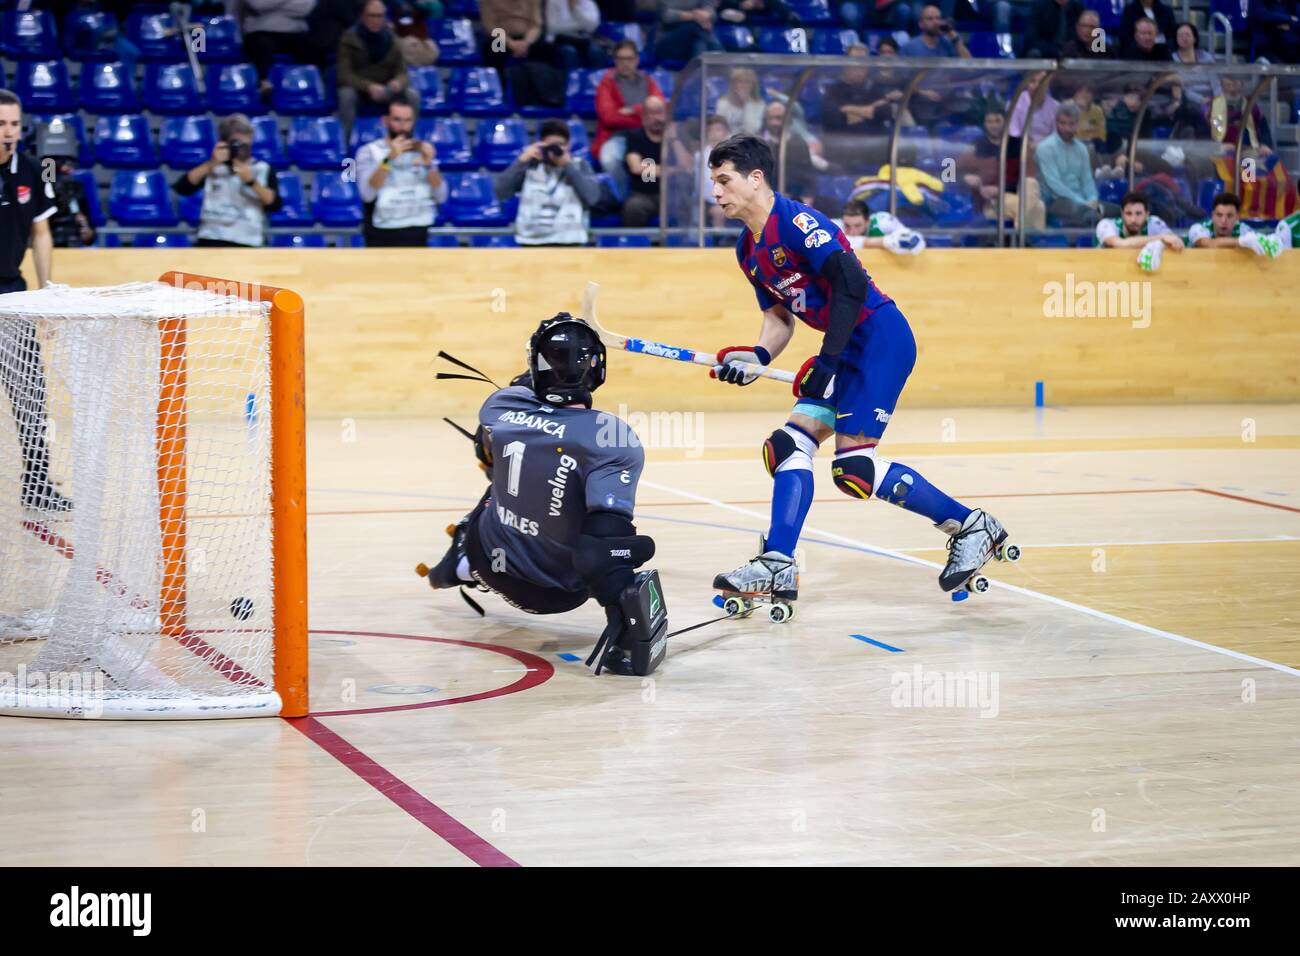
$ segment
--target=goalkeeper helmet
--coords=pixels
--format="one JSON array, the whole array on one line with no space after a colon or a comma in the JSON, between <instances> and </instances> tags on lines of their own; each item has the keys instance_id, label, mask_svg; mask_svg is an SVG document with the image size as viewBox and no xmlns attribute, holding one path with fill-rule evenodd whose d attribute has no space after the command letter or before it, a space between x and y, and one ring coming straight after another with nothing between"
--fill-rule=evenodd
<instances>
[{"instance_id":1,"label":"goalkeeper helmet","mask_svg":"<svg viewBox=\"0 0 1300 956\"><path fill-rule=\"evenodd\" d=\"M563 311L540 324L529 341L528 358L533 390L539 399L549 404L562 405L579 403L591 408L592 394L606 379L606 350L597 333L584 321Z\"/></svg>"}]
</instances>

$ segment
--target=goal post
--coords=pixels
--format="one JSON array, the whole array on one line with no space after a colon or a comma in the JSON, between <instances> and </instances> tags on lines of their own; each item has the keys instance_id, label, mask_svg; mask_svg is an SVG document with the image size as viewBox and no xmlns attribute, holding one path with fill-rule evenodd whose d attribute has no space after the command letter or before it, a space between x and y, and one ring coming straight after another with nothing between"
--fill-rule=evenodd
<instances>
[{"instance_id":1,"label":"goal post","mask_svg":"<svg viewBox=\"0 0 1300 956\"><path fill-rule=\"evenodd\" d=\"M304 300L291 290L173 270L153 282L84 289L60 286L0 296L0 692L0 714L161 719L306 714L308 709L304 326Z\"/></svg>"}]
</instances>

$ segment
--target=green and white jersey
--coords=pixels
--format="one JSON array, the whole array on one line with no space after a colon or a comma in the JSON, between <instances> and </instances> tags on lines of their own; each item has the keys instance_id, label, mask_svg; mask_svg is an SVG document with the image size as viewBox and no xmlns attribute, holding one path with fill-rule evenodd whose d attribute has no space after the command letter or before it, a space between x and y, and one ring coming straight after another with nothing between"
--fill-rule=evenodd
<instances>
[{"instance_id":1,"label":"green and white jersey","mask_svg":"<svg viewBox=\"0 0 1300 956\"><path fill-rule=\"evenodd\" d=\"M1096 226L1095 245L1100 247L1107 238L1127 238L1122 217L1115 217L1100 220ZM1171 232L1167 224L1158 216L1150 215L1143 227L1137 235L1154 237Z\"/></svg>"},{"instance_id":2,"label":"green and white jersey","mask_svg":"<svg viewBox=\"0 0 1300 956\"><path fill-rule=\"evenodd\" d=\"M875 212L870 214L868 221L868 228L865 236L846 236L849 240L851 248L858 249L863 248L864 240L870 238L882 238L905 229L902 223L895 217L886 212ZM834 223L843 229L843 220L834 218Z\"/></svg>"},{"instance_id":3,"label":"green and white jersey","mask_svg":"<svg viewBox=\"0 0 1300 956\"><path fill-rule=\"evenodd\" d=\"M1204 238L1209 239L1216 238L1212 220L1207 219L1193 225L1189 230L1187 244L1192 247L1200 239ZM1231 234L1231 238L1239 238L1244 235L1249 235L1255 231L1245 222L1238 221Z\"/></svg>"},{"instance_id":4,"label":"green and white jersey","mask_svg":"<svg viewBox=\"0 0 1300 956\"><path fill-rule=\"evenodd\" d=\"M1279 222L1275 234L1285 248L1300 248L1300 211L1287 217Z\"/></svg>"}]
</instances>

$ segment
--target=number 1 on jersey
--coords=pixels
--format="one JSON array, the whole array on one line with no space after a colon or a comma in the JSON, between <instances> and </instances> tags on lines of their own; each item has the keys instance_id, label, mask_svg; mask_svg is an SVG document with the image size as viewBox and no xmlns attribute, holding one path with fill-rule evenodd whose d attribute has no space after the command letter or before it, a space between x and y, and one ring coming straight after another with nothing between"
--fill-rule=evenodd
<instances>
[{"instance_id":1,"label":"number 1 on jersey","mask_svg":"<svg viewBox=\"0 0 1300 956\"><path fill-rule=\"evenodd\" d=\"M514 441L507 444L504 448L502 454L509 461L508 484L508 494L514 497L518 495L524 453L527 447L523 441Z\"/></svg>"}]
</instances>

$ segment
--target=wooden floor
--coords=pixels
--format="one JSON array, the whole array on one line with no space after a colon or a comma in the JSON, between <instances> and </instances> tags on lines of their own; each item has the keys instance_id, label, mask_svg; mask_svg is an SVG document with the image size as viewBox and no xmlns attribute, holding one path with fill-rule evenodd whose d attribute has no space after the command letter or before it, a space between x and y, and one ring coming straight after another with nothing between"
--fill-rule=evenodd
<instances>
[{"instance_id":1,"label":"wooden floor","mask_svg":"<svg viewBox=\"0 0 1300 956\"><path fill-rule=\"evenodd\" d=\"M897 415L881 453L913 465L941 488L1000 517L1025 550L1019 565L990 565L996 586L985 596L953 604L935 584L943 539L925 520L878 502L854 501L832 490L824 455L805 537L799 614L791 624L729 620L672 640L668 661L652 679L594 677L582 664L603 619L594 606L562 617L528 617L487 596L482 620L453 593L432 593L410 570L445 549L444 531L483 490L468 444L438 420L313 421L310 435L312 719L145 724L0 718L0 837L9 863L562 865L567 864L1294 864L1300 860L1300 627L1294 605L1300 574L1300 405L904 410ZM654 536L673 628L712 618L710 578L752 556L771 487L756 450L781 416L678 413L637 422L652 446L640 493L639 528Z\"/></svg>"}]
</instances>

